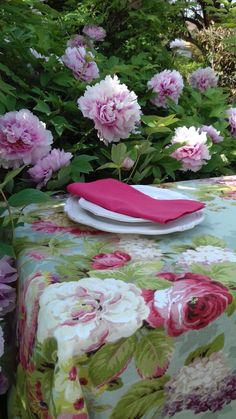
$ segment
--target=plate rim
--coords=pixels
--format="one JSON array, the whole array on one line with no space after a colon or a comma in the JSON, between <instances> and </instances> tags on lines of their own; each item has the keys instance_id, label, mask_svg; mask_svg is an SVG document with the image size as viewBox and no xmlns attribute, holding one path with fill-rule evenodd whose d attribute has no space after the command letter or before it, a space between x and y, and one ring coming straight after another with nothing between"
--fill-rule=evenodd
<instances>
[{"instance_id":1,"label":"plate rim","mask_svg":"<svg viewBox=\"0 0 236 419\"><path fill-rule=\"evenodd\" d=\"M107 232L105 233L126 234L155 235L165 235L189 230L193 228L197 225L204 221L206 215L199 211L186 215L185 217L194 215L195 219L191 222L185 225L172 227L168 231L168 224L161 226L166 226L167 228L166 230L160 231L153 230L145 231L149 226L142 226L132 225L128 227L128 223L123 223L124 224L123 228L127 229L127 226L129 231L120 231L121 226L119 225L116 226L113 220L113 225L108 222L107 225L101 227L97 225L98 220L94 219L92 215L81 207L78 201L75 197L69 197L65 203L64 210L68 217L75 222L84 225L89 226L97 230ZM92 220L79 220L69 212L71 204L77 206L81 214L82 210L82 217L84 211L88 217ZM152 225L159 224L157 223L152 223ZM134 230L136 231L130 231L130 229ZM97 218L103 218L102 216ZM122 224L122 222L118 223Z\"/></svg>"}]
</instances>

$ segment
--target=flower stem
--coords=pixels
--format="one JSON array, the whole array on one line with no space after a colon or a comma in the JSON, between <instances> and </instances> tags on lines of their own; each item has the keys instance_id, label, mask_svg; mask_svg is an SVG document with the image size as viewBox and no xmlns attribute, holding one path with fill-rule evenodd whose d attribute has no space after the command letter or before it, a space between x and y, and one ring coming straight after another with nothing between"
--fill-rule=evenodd
<instances>
[{"instance_id":1,"label":"flower stem","mask_svg":"<svg viewBox=\"0 0 236 419\"><path fill-rule=\"evenodd\" d=\"M11 221L12 237L12 241L14 241L15 234L15 230L14 221L10 205L9 204L5 194L1 188L0 191L0 192L6 205L7 210L9 215L10 223Z\"/></svg>"},{"instance_id":2,"label":"flower stem","mask_svg":"<svg viewBox=\"0 0 236 419\"><path fill-rule=\"evenodd\" d=\"M126 180L127 184L129 181L132 177L136 169L138 163L141 156L141 154L138 155L132 170L129 176Z\"/></svg>"}]
</instances>

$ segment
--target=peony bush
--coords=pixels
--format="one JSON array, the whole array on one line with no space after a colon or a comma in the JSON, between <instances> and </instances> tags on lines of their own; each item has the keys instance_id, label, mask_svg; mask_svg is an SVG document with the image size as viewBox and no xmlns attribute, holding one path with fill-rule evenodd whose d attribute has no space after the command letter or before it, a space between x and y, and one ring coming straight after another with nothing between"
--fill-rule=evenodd
<instances>
[{"instance_id":1,"label":"peony bush","mask_svg":"<svg viewBox=\"0 0 236 419\"><path fill-rule=\"evenodd\" d=\"M160 183L164 181L188 179L235 173L235 157L236 115L234 105L229 100L230 92L218 86L218 75L211 67L204 65L186 76L176 69L174 49L183 47L184 41L178 38L174 40L165 25L159 28L165 35L157 48L149 37L153 50L142 50L140 39L137 35L136 51L131 45L131 40L122 46L115 39L123 39L124 34L115 33L106 14L99 20L94 16L89 16L87 6L75 13L72 19L70 5L54 13L56 7L36 1L33 8L23 2L17 8L12 4L10 10L6 2L0 12L4 24L0 45L6 53L0 54L1 88L4 94L0 93L0 191L2 198L2 208L10 208L9 217L2 211L5 225L13 230L19 221L21 207L32 202L42 202L49 199L53 191L63 191L66 184L72 181L89 181L106 177L114 177L129 183ZM8 233L2 232L2 239L8 245L2 248L1 254L14 256ZM136 30L135 21L129 16L131 27ZM134 11L135 20L140 16ZM143 32L147 23L143 21Z\"/></svg>"}]
</instances>

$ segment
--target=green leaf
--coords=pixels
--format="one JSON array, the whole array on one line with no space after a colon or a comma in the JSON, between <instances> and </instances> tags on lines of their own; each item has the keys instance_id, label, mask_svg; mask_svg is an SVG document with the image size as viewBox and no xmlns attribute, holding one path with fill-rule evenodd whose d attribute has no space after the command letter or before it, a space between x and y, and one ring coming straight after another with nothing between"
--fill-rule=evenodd
<instances>
[{"instance_id":1,"label":"green leaf","mask_svg":"<svg viewBox=\"0 0 236 419\"><path fill-rule=\"evenodd\" d=\"M0 185L0 189L3 189L8 182L9 182L17 176L25 167L26 166L22 166L22 167L12 170L9 172L8 172L3 181Z\"/></svg>"},{"instance_id":2,"label":"green leaf","mask_svg":"<svg viewBox=\"0 0 236 419\"><path fill-rule=\"evenodd\" d=\"M65 129L69 129L71 130L73 128L64 117L60 116L56 116L51 119L51 123L53 124L58 135L61 136L61 135Z\"/></svg>"},{"instance_id":3,"label":"green leaf","mask_svg":"<svg viewBox=\"0 0 236 419\"><path fill-rule=\"evenodd\" d=\"M158 133L167 133L171 132L171 129L167 127L163 126L156 126L152 128L147 128L145 129L145 133L149 135L151 134Z\"/></svg>"},{"instance_id":4,"label":"green leaf","mask_svg":"<svg viewBox=\"0 0 236 419\"><path fill-rule=\"evenodd\" d=\"M198 348L194 351L189 354L185 362L185 365L189 365L191 363L197 358L203 358L208 357L215 352L217 352L221 350L224 346L224 335L223 333L218 336L211 342Z\"/></svg>"},{"instance_id":5,"label":"green leaf","mask_svg":"<svg viewBox=\"0 0 236 419\"><path fill-rule=\"evenodd\" d=\"M119 166L122 164L126 156L127 152L127 148L125 144L121 143L120 143L116 145L114 144L112 145L111 154L111 158L113 162Z\"/></svg>"},{"instance_id":6,"label":"green leaf","mask_svg":"<svg viewBox=\"0 0 236 419\"><path fill-rule=\"evenodd\" d=\"M47 114L45 115L50 115L51 111L49 106L42 100L38 100L37 105L32 109L37 110L41 112Z\"/></svg>"},{"instance_id":7,"label":"green leaf","mask_svg":"<svg viewBox=\"0 0 236 419\"><path fill-rule=\"evenodd\" d=\"M164 385L169 381L169 377L166 376L159 379L151 380L143 380L135 384L130 388L126 394L124 394L115 407L111 415L110 419L123 419L125 414L126 419L136 419L141 418L150 410L156 409L156 412L160 412L165 402Z\"/></svg>"},{"instance_id":8,"label":"green leaf","mask_svg":"<svg viewBox=\"0 0 236 419\"><path fill-rule=\"evenodd\" d=\"M0 242L0 255L1 257L6 255L11 257L15 257L14 249L13 246L7 244L2 242Z\"/></svg>"},{"instance_id":9,"label":"green leaf","mask_svg":"<svg viewBox=\"0 0 236 419\"><path fill-rule=\"evenodd\" d=\"M202 246L206 246L208 245L220 247L224 248L226 246L225 241L218 238L214 236L210 235L206 235L202 236L199 236L194 238L193 240L193 244L195 247Z\"/></svg>"},{"instance_id":10,"label":"green leaf","mask_svg":"<svg viewBox=\"0 0 236 419\"><path fill-rule=\"evenodd\" d=\"M101 385L110 381L125 368L128 363L131 359L133 355L137 341L136 337L133 336L127 339L122 339L117 342L113 344L105 345L100 349L91 357L91 361L89 367L89 374L95 386Z\"/></svg>"},{"instance_id":11,"label":"green leaf","mask_svg":"<svg viewBox=\"0 0 236 419\"><path fill-rule=\"evenodd\" d=\"M147 335L143 336L136 346L135 355L134 357L137 370L138 370L140 375L144 378L150 378L155 377L155 374L158 368L166 368L172 356L174 347L173 343L173 339L166 335L165 331L160 329L156 329L152 331L148 331Z\"/></svg>"},{"instance_id":12,"label":"green leaf","mask_svg":"<svg viewBox=\"0 0 236 419\"><path fill-rule=\"evenodd\" d=\"M108 168L115 169L119 168L120 166L114 163L110 162L111 163L107 163L100 166L97 170L100 170Z\"/></svg>"},{"instance_id":13,"label":"green leaf","mask_svg":"<svg viewBox=\"0 0 236 419\"><path fill-rule=\"evenodd\" d=\"M15 74L15 72L11 71L8 67L1 63L0 64L0 70L1 70L6 73L6 75L10 77L11 78L21 86L24 88L28 89L28 87L26 83Z\"/></svg>"},{"instance_id":14,"label":"green leaf","mask_svg":"<svg viewBox=\"0 0 236 419\"><path fill-rule=\"evenodd\" d=\"M12 86L11 85L6 83L1 79L0 80L0 90L9 95L14 96L15 96L12 91L16 90L16 88Z\"/></svg>"},{"instance_id":15,"label":"green leaf","mask_svg":"<svg viewBox=\"0 0 236 419\"><path fill-rule=\"evenodd\" d=\"M161 128L166 127L169 125L171 125L178 121L179 119L175 117L175 114L171 114L166 117L162 117L153 115L147 116L142 116L142 121L151 128L159 127Z\"/></svg>"},{"instance_id":16,"label":"green leaf","mask_svg":"<svg viewBox=\"0 0 236 419\"><path fill-rule=\"evenodd\" d=\"M72 75L68 74L64 72L57 72L59 73L55 73L53 77L53 82L60 86L67 87L68 87L73 84L73 80Z\"/></svg>"},{"instance_id":17,"label":"green leaf","mask_svg":"<svg viewBox=\"0 0 236 419\"><path fill-rule=\"evenodd\" d=\"M52 201L52 198L45 193L36 189L30 188L28 188L16 193L11 196L8 201L10 206L16 207L20 207L28 205L34 203L42 203L50 201Z\"/></svg>"},{"instance_id":18,"label":"green leaf","mask_svg":"<svg viewBox=\"0 0 236 419\"><path fill-rule=\"evenodd\" d=\"M80 173L85 173L87 174L94 170L93 169L93 168L90 162L90 161L98 159L97 158L97 157L86 155L80 155L76 157L75 157L72 162L70 168L71 166L71 171L73 176L80 176Z\"/></svg>"}]
</instances>

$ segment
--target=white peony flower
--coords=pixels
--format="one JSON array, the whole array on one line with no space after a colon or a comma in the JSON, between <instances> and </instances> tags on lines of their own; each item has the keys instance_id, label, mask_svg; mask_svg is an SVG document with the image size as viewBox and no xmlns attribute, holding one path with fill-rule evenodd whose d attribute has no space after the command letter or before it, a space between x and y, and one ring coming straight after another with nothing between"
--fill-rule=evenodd
<instances>
[{"instance_id":1,"label":"white peony flower","mask_svg":"<svg viewBox=\"0 0 236 419\"><path fill-rule=\"evenodd\" d=\"M95 350L106 342L115 342L121 338L128 337L141 327L143 322L149 316L149 308L147 307L139 289L133 284L129 284L122 281L111 278L103 280L96 278L84 278L78 281L53 284L49 285L44 291L40 299L40 307L38 319L38 327L37 338L39 342L43 342L47 337L55 337L58 343L58 359L67 359L71 357Z\"/></svg>"}]
</instances>

